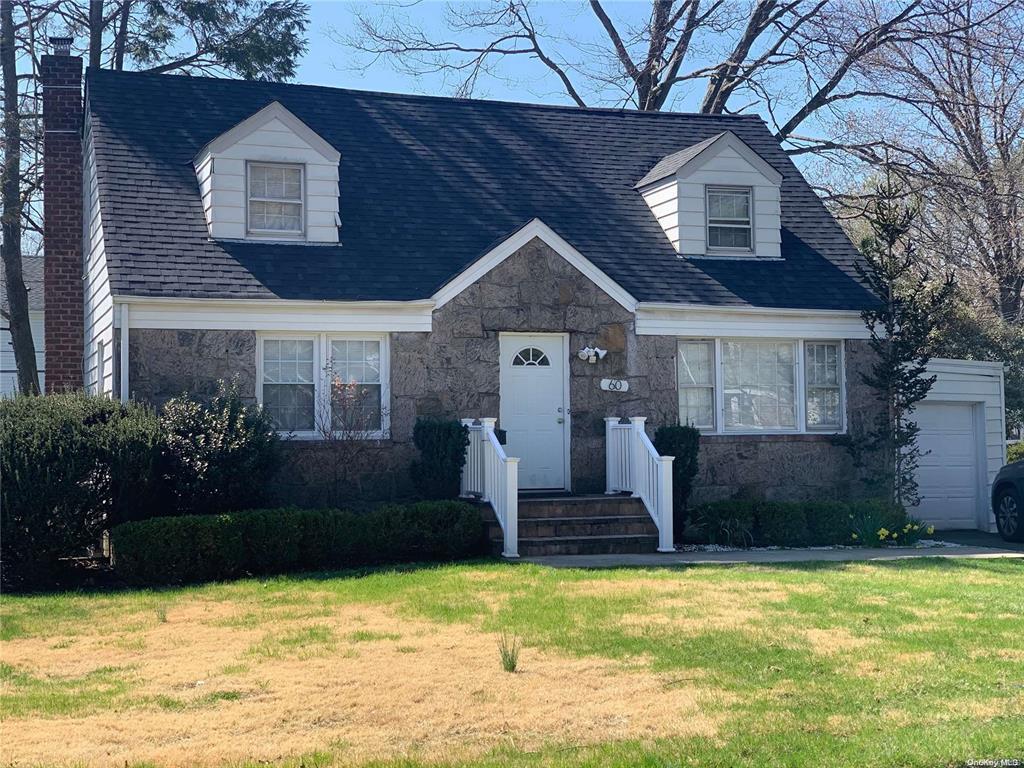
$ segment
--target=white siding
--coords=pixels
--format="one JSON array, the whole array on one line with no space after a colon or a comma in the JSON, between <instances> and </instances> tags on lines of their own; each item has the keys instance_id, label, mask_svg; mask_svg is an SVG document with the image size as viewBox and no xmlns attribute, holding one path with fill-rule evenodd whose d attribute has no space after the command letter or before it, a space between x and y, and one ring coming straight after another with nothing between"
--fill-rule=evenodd
<instances>
[{"instance_id":1,"label":"white siding","mask_svg":"<svg viewBox=\"0 0 1024 768\"><path fill-rule=\"evenodd\" d=\"M676 251L683 256L719 255L708 253L705 216L706 202L705 192L707 185L747 187L752 190L754 239L754 256L761 258L781 258L781 210L779 185L763 173L736 149L724 143L706 151L706 158L693 161L693 166L684 166L676 175L644 187L640 193Z\"/></svg>"},{"instance_id":2,"label":"white siding","mask_svg":"<svg viewBox=\"0 0 1024 768\"><path fill-rule=\"evenodd\" d=\"M17 372L11 338L6 321L0 331L0 397L9 397L17 394ZM30 311L29 316L32 335L36 353L36 362L39 373L39 383L41 388L45 386L44 368L45 364L44 343L44 315L42 311Z\"/></svg>"},{"instance_id":3,"label":"white siding","mask_svg":"<svg viewBox=\"0 0 1024 768\"><path fill-rule=\"evenodd\" d=\"M83 204L85 270L84 291L84 347L83 354L84 382L86 391L111 395L115 393L114 360L114 329L113 324L114 306L109 284L98 192L93 146L87 120L87 132L85 138L85 157L83 175L84 197ZM104 359L101 364L97 353L102 345Z\"/></svg>"},{"instance_id":4,"label":"white siding","mask_svg":"<svg viewBox=\"0 0 1024 768\"><path fill-rule=\"evenodd\" d=\"M760 258L779 258L781 254L781 213L779 187L767 179L733 148L725 147L693 173L679 178L678 185L679 205L679 253L683 255L706 255L708 251L706 240L705 189L709 184L752 188L753 197L754 255Z\"/></svg>"},{"instance_id":5,"label":"white siding","mask_svg":"<svg viewBox=\"0 0 1024 768\"><path fill-rule=\"evenodd\" d=\"M338 164L330 161L315 147L297 134L281 120L275 118L244 136L230 146L215 153L205 152L196 161L196 171L211 237L218 239L241 239L246 237L246 163L253 161L298 164L303 165L305 188L304 211L306 223L305 240L311 242L338 242Z\"/></svg>"},{"instance_id":6,"label":"white siding","mask_svg":"<svg viewBox=\"0 0 1024 768\"><path fill-rule=\"evenodd\" d=\"M947 405L971 405L976 425L969 449L977 452L978 483L976 507L974 514L979 529L991 530L994 524L989 503L989 490L996 474L1005 462L1006 453L1003 375L1001 363L940 359L933 359L927 371L937 377L925 401L926 406ZM942 411L932 408L924 413L923 426L934 432L936 419L942 420ZM929 492L927 472L918 478L922 484L921 493L927 498ZM962 416L963 410L952 407L947 410L951 420ZM922 465L928 464L927 456Z\"/></svg>"}]
</instances>

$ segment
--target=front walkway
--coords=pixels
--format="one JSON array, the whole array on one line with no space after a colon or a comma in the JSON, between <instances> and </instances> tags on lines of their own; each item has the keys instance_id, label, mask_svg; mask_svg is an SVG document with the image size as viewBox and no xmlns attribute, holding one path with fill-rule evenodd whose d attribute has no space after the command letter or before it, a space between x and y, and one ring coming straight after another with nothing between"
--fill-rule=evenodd
<instances>
[{"instance_id":1,"label":"front walkway","mask_svg":"<svg viewBox=\"0 0 1024 768\"><path fill-rule=\"evenodd\" d=\"M839 562L894 560L913 558L1024 558L1024 551L1015 551L1000 547L952 546L945 547L910 548L745 550L710 552L686 552L646 554L559 555L522 558L522 561L558 568L658 567L697 564L761 564L822 561Z\"/></svg>"}]
</instances>

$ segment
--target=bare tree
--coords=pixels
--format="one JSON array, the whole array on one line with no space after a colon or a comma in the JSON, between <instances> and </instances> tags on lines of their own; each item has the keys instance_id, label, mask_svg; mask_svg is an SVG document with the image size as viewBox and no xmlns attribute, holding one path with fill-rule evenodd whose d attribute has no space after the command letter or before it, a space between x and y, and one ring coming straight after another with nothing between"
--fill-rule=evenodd
<instances>
[{"instance_id":1,"label":"bare tree","mask_svg":"<svg viewBox=\"0 0 1024 768\"><path fill-rule=\"evenodd\" d=\"M1008 9L980 26L972 20L990 7L979 0L964 0L938 20L929 36L892 47L869 63L875 103L886 104L885 119L879 119L877 111L863 107L851 110L844 118L855 156L872 164L888 161L902 183L925 201L924 212L915 228L922 255L931 266L957 269L963 289L976 299L977 308L995 319L1019 325L1024 323L1024 8ZM835 190L837 203L857 215L865 197L856 190Z\"/></svg>"},{"instance_id":2,"label":"bare tree","mask_svg":"<svg viewBox=\"0 0 1024 768\"><path fill-rule=\"evenodd\" d=\"M13 4L7 0L0 2L0 60L3 77L3 97L4 153L2 177L2 243L0 243L8 302L7 320L18 374L18 390L24 393L36 394L40 391L35 349L29 319L28 296L22 273L22 116L16 46L16 28L13 16ZM27 17L22 26L33 23L33 18Z\"/></svg>"},{"instance_id":3,"label":"bare tree","mask_svg":"<svg viewBox=\"0 0 1024 768\"><path fill-rule=\"evenodd\" d=\"M1021 0L992 0L987 11L967 19L954 17L952 0L752 0L746 5L720 0L653 0L647 20L637 27L615 21L599 0L587 0L603 36L596 43L582 40L566 31L551 33L531 12L531 0L488 0L476 3L449 4L443 20L450 35L429 35L422 19L411 18L408 4L386 2L356 13L356 33L334 38L363 55L366 67L387 61L408 74L438 73L455 79L455 93L471 97L482 76L499 76L501 61L511 56L538 60L576 104L618 104L651 111L670 109L679 87L705 84L700 112L725 113L757 108L769 118L779 137L798 153L829 147L831 143L798 133L820 115L870 95L862 87L872 58L894 46L928 38L942 28L945 34L957 34L989 20Z\"/></svg>"},{"instance_id":4,"label":"bare tree","mask_svg":"<svg viewBox=\"0 0 1024 768\"><path fill-rule=\"evenodd\" d=\"M3 71L4 155L2 189L3 211L3 258L9 306L9 321L21 392L39 392L35 352L29 327L27 295L22 274L22 251L41 248L41 205L42 183L39 66L46 41L51 34L73 37L80 44L73 50L86 56L91 67L121 69L128 67L154 73L172 72L226 74L250 79L277 80L291 78L306 47L307 6L299 0L211 0L201 3L184 0L153 2L135 0L0 0L3 26L0 61Z\"/></svg>"}]
</instances>

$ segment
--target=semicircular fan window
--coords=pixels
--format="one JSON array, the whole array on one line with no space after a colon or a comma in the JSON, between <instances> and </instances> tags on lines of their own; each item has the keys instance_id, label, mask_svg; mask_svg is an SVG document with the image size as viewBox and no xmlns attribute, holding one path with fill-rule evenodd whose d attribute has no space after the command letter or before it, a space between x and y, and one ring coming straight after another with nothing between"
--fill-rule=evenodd
<instances>
[{"instance_id":1,"label":"semicircular fan window","mask_svg":"<svg viewBox=\"0 0 1024 768\"><path fill-rule=\"evenodd\" d=\"M517 352L512 361L512 366L549 366L550 364L548 357L542 350L532 347L527 347Z\"/></svg>"}]
</instances>

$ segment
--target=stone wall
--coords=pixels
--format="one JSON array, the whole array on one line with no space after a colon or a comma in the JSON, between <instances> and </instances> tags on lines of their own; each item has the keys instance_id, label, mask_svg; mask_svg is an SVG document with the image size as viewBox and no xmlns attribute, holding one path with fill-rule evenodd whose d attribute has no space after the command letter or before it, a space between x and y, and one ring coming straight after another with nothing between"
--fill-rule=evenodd
<instances>
[{"instance_id":1,"label":"stone wall","mask_svg":"<svg viewBox=\"0 0 1024 768\"><path fill-rule=\"evenodd\" d=\"M607 416L647 416L651 435L657 426L677 422L676 341L673 337L636 336L633 316L542 242L535 239L435 313L432 332L391 334L391 439L359 447L293 441L286 448L288 467L279 480L282 502L315 505L340 503L346 495L393 497L409 493L408 464L417 455L412 442L413 427L418 416L468 417L499 416L499 334L504 331L569 334L572 490L579 493L604 491L605 444L603 419ZM859 474L845 449L829 435L706 435L701 440L700 468L694 493L695 502L743 496L789 499L846 497L864 492ZM133 396L158 405L185 390L204 397L214 393L216 380L237 377L244 397L255 398L256 374L255 331L132 330L130 336L130 384ZM850 430L857 433L877 409L872 392L860 382L860 373L871 361L866 341L846 343L846 377ZM607 357L593 365L578 359L574 353L586 345L608 349ZM602 378L626 379L630 385L627 393L604 392L598 387ZM366 478L353 483L352 467L367 466Z\"/></svg>"},{"instance_id":2,"label":"stone wall","mask_svg":"<svg viewBox=\"0 0 1024 768\"><path fill-rule=\"evenodd\" d=\"M129 336L129 386L132 397L159 407L170 398L187 392L204 399L215 394L218 380L237 380L243 397L256 401L256 331L131 329Z\"/></svg>"},{"instance_id":3,"label":"stone wall","mask_svg":"<svg viewBox=\"0 0 1024 768\"><path fill-rule=\"evenodd\" d=\"M410 442L415 419L420 416L477 417L499 415L499 332L568 333L570 361L571 461L572 489L577 492L604 491L604 416L645 416L662 423L675 411L674 340L635 335L633 316L540 240L532 241L435 313L432 332L393 334L391 361L392 407L392 437L398 444ZM581 360L574 353L587 345L608 349L608 356L594 365ZM629 393L604 392L598 387L602 378L628 379Z\"/></svg>"}]
</instances>

